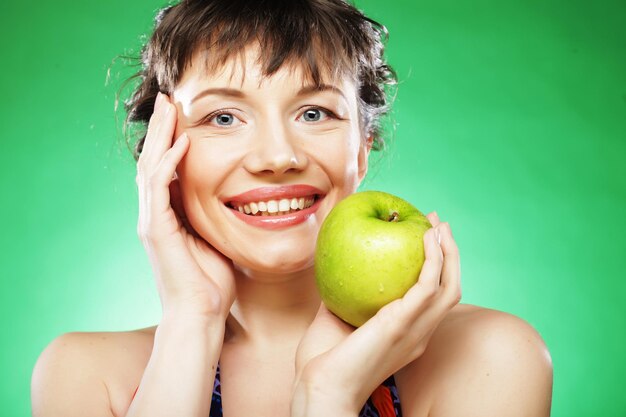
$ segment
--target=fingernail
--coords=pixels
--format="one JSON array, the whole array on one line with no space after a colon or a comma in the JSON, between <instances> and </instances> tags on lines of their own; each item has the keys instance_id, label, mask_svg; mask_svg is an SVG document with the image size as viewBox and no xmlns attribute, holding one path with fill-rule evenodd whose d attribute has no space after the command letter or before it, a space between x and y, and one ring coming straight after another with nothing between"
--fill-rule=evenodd
<instances>
[{"instance_id":1,"label":"fingernail","mask_svg":"<svg viewBox=\"0 0 626 417\"><path fill-rule=\"evenodd\" d=\"M448 222L447 225L447 229L448 229L447 231L452 238L454 239L454 236L451 230L451 228Z\"/></svg>"},{"instance_id":2,"label":"fingernail","mask_svg":"<svg viewBox=\"0 0 626 417\"><path fill-rule=\"evenodd\" d=\"M435 217L438 221L440 220L438 215L436 211L433 211L433 213Z\"/></svg>"},{"instance_id":3,"label":"fingernail","mask_svg":"<svg viewBox=\"0 0 626 417\"><path fill-rule=\"evenodd\" d=\"M440 236L440 232L438 228L435 228L435 235L438 245L440 245L440 240L441 242Z\"/></svg>"}]
</instances>

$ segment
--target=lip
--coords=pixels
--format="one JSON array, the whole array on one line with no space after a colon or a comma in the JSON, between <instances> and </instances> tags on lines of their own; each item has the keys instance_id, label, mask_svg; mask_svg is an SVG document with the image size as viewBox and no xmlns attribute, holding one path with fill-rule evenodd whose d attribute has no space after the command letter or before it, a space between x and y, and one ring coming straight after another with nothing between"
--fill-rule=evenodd
<instances>
[{"instance_id":1,"label":"lip","mask_svg":"<svg viewBox=\"0 0 626 417\"><path fill-rule=\"evenodd\" d=\"M257 216L247 215L227 206L228 209L234 216L248 224L260 228L272 230L293 226L304 222L318 210L324 197L320 196L316 200L313 205L305 209L289 214L269 216Z\"/></svg>"},{"instance_id":2,"label":"lip","mask_svg":"<svg viewBox=\"0 0 626 417\"><path fill-rule=\"evenodd\" d=\"M245 203L262 201L275 200L286 198L290 199L293 198L308 197L314 195L322 197L326 194L316 187L304 184L296 184L292 185L288 185L269 187L260 187L222 200L228 204L236 203L245 204ZM309 209L305 209L300 212L304 212Z\"/></svg>"}]
</instances>

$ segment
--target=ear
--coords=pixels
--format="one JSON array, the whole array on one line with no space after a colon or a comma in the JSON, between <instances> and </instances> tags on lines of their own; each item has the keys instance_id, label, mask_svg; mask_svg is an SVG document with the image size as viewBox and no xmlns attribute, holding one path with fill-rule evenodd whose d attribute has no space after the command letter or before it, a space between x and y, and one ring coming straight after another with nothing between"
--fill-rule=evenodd
<instances>
[{"instance_id":1,"label":"ear","mask_svg":"<svg viewBox=\"0 0 626 417\"><path fill-rule=\"evenodd\" d=\"M373 143L373 137L369 136L367 140L361 143L359 147L358 162L358 172L359 184L363 180L367 172L368 168L368 162L369 154L371 150Z\"/></svg>"}]
</instances>

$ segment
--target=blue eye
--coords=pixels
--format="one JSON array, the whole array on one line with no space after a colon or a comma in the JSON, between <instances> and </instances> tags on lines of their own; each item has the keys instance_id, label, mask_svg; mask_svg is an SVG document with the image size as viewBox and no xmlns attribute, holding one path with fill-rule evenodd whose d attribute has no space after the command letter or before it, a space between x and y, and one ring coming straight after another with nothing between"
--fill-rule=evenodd
<instances>
[{"instance_id":1,"label":"blue eye","mask_svg":"<svg viewBox=\"0 0 626 417\"><path fill-rule=\"evenodd\" d=\"M321 120L322 116L322 113L320 109L307 109L303 114L303 119L308 122L313 122Z\"/></svg>"},{"instance_id":2,"label":"blue eye","mask_svg":"<svg viewBox=\"0 0 626 417\"><path fill-rule=\"evenodd\" d=\"M318 107L311 107L302 112L300 118L305 122L318 122L323 121L329 119L338 119L338 117L331 111L324 108Z\"/></svg>"},{"instance_id":3,"label":"blue eye","mask_svg":"<svg viewBox=\"0 0 626 417\"><path fill-rule=\"evenodd\" d=\"M197 124L200 125L209 125L226 128L229 127L235 127L243 123L240 119L226 109L222 109L214 112L208 115Z\"/></svg>"},{"instance_id":4,"label":"blue eye","mask_svg":"<svg viewBox=\"0 0 626 417\"><path fill-rule=\"evenodd\" d=\"M221 126L231 126L234 122L234 117L232 114L226 113L221 113L223 114L219 114L214 117L216 124L217 124Z\"/></svg>"}]
</instances>

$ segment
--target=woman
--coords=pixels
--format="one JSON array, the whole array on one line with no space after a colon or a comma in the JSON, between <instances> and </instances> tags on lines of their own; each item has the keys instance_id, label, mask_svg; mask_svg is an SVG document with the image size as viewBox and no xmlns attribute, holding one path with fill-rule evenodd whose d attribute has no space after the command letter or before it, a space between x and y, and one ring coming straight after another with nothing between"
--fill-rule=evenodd
<instances>
[{"instance_id":1,"label":"woman","mask_svg":"<svg viewBox=\"0 0 626 417\"><path fill-rule=\"evenodd\" d=\"M552 371L550 357L539 335L524 320L499 312L460 303L460 256L448 224L430 212L431 229L423 236L426 260L417 284L400 300L393 302L356 330L326 310L315 288L313 262L316 237L323 219L339 201L356 190L366 173L370 150L383 147L379 121L389 107L384 85L394 83L394 74L382 58L381 27L341 0L243 1L194 0L167 7L157 17L154 33L143 52L142 81L128 105L129 120L148 124L146 136L137 143L137 182L140 198L138 232L152 264L164 313L158 327L115 333L68 333L54 340L42 354L34 370L32 399L34 416L290 416L547 416L550 410Z\"/></svg>"}]
</instances>

